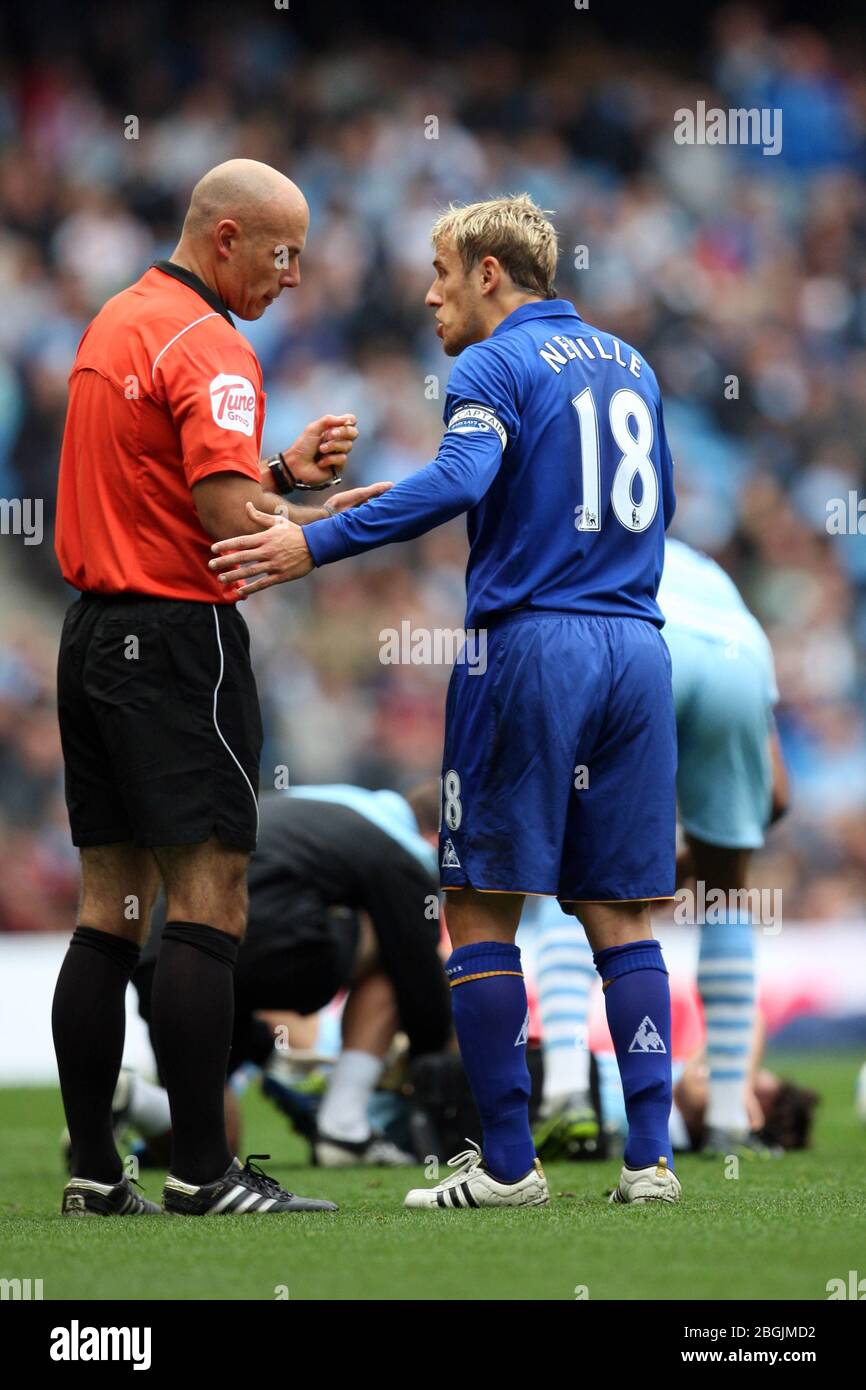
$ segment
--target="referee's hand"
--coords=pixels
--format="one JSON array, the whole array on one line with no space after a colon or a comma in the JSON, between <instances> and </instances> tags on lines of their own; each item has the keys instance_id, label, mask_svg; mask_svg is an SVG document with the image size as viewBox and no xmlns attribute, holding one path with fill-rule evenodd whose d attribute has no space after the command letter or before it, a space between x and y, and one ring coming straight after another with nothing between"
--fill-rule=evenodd
<instances>
[{"instance_id":1,"label":"referee's hand","mask_svg":"<svg viewBox=\"0 0 866 1390\"><path fill-rule=\"evenodd\" d=\"M307 425L293 445L283 451L283 456L294 477L300 482L315 485L332 480L332 468L339 474L343 471L354 443L358 436L357 419L352 413L340 416L332 415L323 416Z\"/></svg>"},{"instance_id":2,"label":"referee's hand","mask_svg":"<svg viewBox=\"0 0 866 1390\"><path fill-rule=\"evenodd\" d=\"M220 582L226 586L237 585L236 596L241 599L273 585L302 577L315 568L301 527L282 516L261 512L248 501L245 508L251 519L264 529L256 533L227 539L214 543L211 548L217 558L209 561L209 568L218 574Z\"/></svg>"}]
</instances>

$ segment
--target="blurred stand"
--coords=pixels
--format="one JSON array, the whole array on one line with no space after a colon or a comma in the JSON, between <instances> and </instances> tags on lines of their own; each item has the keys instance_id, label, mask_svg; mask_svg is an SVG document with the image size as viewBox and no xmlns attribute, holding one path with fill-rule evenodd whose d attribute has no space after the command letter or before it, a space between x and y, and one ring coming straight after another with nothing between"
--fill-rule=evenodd
<instances>
[{"instance_id":1,"label":"blurred stand","mask_svg":"<svg viewBox=\"0 0 866 1390\"><path fill-rule=\"evenodd\" d=\"M62 766L52 706L57 631L68 596L57 575L49 534L67 374L81 331L101 303L173 247L192 183L209 165L236 154L262 158L292 173L311 201L312 223L301 286L245 330L261 358L269 398L265 450L287 445L307 419L325 410L356 411L363 434L352 460L352 483L403 477L435 454L448 371L422 302L430 276L429 223L445 203L525 189L555 214L563 248L558 288L586 318L633 341L659 373L678 477L676 533L722 560L771 634L782 698L778 719L793 781L794 809L755 862L755 881L783 889L786 919L862 920L866 903L866 683L866 544L862 535L827 533L828 502L866 495L866 195L863 181L866 110L862 36L791 24L771 27L758 7L714 7L667 48L665 38L604 36L587 12L559 19L545 53L514 30L460 22L452 48L377 37L350 23L309 29L294 9L260 17L207 7L205 24L165 6L84 6L75 21L14 17L0 90L0 496L44 499L43 544L3 535L0 617L0 931L58 930L74 921L75 867L62 804ZM342 780L402 788L438 769L447 666L382 665L380 634L386 628L457 628L462 621L463 521L416 542L327 569L304 584L271 591L246 605L266 721L263 786L287 766L292 782ZM782 151L674 143L674 112L697 105L782 108Z\"/></svg>"}]
</instances>

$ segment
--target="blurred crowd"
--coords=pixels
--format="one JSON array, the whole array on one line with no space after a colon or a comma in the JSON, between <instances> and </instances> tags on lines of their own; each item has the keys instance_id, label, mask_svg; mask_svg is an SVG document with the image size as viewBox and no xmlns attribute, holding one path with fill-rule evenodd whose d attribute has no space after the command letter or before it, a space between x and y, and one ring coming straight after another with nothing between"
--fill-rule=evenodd
<instances>
[{"instance_id":1,"label":"blurred crowd","mask_svg":"<svg viewBox=\"0 0 866 1390\"><path fill-rule=\"evenodd\" d=\"M313 215L300 283L255 324L243 325L260 357L268 396L265 450L288 446L306 421L325 411L355 411L363 431L352 460L352 482L402 478L435 455L448 369L422 301L430 279L429 224L446 203L525 190L554 214L563 249L557 289L590 321L637 345L660 377L679 483L674 533L718 557L772 638L781 695L778 718L795 804L756 865L756 881L783 888L785 916L815 919L862 917L866 903L866 539L827 533L827 502L866 494L866 68L856 46L805 27L775 26L747 5L718 9L705 46L688 56L603 39L578 15L544 54L485 41L439 57L404 41L371 37L310 48L282 11L163 35L143 6L107 9L65 47L34 32L26 55L0 67L0 496L44 498L46 540L37 546L3 535L0 623L0 930L66 929L72 920L77 864L67 833L52 675L60 617L70 596L55 569L50 527L68 371L82 330L104 301L173 249L192 183L212 164L242 153L286 170L305 190ZM369 554L247 603L267 732L262 781L347 781L402 788L438 770L448 666L383 665L380 634L387 628L458 628L462 620L465 524L460 520L412 544ZM674 112L706 107L769 107L783 111L782 150L675 143Z\"/></svg>"}]
</instances>

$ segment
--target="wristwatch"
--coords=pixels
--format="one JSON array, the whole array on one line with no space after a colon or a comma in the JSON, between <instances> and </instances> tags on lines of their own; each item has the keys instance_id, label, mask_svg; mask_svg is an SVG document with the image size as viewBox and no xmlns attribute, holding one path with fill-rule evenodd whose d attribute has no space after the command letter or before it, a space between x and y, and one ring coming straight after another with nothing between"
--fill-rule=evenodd
<instances>
[{"instance_id":1,"label":"wristwatch","mask_svg":"<svg viewBox=\"0 0 866 1390\"><path fill-rule=\"evenodd\" d=\"M317 483L308 483L296 480L294 476L286 463L282 452L279 452L267 460L267 465L275 484L278 493L285 495L295 490L319 491L328 489L337 485L342 481L342 475L338 473L335 467L331 465L332 479Z\"/></svg>"}]
</instances>

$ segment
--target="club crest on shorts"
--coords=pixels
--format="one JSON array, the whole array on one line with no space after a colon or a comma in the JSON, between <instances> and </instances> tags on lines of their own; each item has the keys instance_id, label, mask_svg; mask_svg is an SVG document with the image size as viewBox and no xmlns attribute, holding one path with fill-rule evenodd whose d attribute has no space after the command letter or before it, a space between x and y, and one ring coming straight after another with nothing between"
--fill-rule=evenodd
<instances>
[{"instance_id":1,"label":"club crest on shorts","mask_svg":"<svg viewBox=\"0 0 866 1390\"><path fill-rule=\"evenodd\" d=\"M665 1054L666 1050L664 1043L655 1025L649 1016L645 1016L642 1021L628 1049L630 1053L639 1052Z\"/></svg>"},{"instance_id":2,"label":"club crest on shorts","mask_svg":"<svg viewBox=\"0 0 866 1390\"><path fill-rule=\"evenodd\" d=\"M444 843L441 864L441 868L460 868L461 864L452 841L449 837Z\"/></svg>"}]
</instances>

